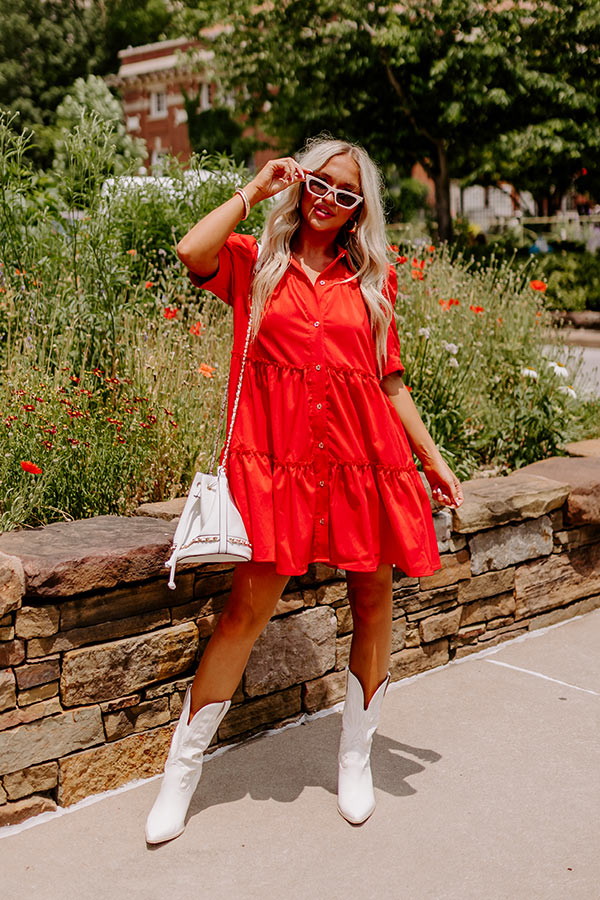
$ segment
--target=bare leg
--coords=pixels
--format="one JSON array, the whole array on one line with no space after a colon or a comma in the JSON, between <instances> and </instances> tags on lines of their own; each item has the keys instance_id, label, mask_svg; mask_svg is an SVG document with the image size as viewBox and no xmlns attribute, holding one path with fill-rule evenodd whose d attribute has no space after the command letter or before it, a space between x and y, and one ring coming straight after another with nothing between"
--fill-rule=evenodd
<instances>
[{"instance_id":1,"label":"bare leg","mask_svg":"<svg viewBox=\"0 0 600 900\"><path fill-rule=\"evenodd\" d=\"M277 575L274 563L247 562L236 565L230 595L202 657L192 686L190 720L196 711L208 704L230 699L238 685L255 641L270 619L290 576Z\"/></svg>"},{"instance_id":2,"label":"bare leg","mask_svg":"<svg viewBox=\"0 0 600 900\"><path fill-rule=\"evenodd\" d=\"M353 633L349 668L362 684L366 707L377 689L385 679L388 671L391 646L392 606L392 566L383 564L374 572L347 572L348 593L353 617Z\"/></svg>"}]
</instances>

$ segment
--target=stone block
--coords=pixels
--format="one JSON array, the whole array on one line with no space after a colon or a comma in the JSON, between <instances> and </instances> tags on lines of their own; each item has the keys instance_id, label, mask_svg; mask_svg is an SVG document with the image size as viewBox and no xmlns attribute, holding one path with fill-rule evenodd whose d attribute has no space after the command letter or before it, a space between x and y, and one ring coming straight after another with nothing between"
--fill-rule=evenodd
<instances>
[{"instance_id":1,"label":"stone block","mask_svg":"<svg viewBox=\"0 0 600 900\"><path fill-rule=\"evenodd\" d=\"M572 457L600 457L600 438L596 438L573 442L572 442L565 445L565 450L568 455Z\"/></svg>"},{"instance_id":2,"label":"stone block","mask_svg":"<svg viewBox=\"0 0 600 900\"><path fill-rule=\"evenodd\" d=\"M7 795L10 800L17 800L34 793L53 789L57 785L58 775L58 763L53 761L5 775L3 781Z\"/></svg>"},{"instance_id":3,"label":"stone block","mask_svg":"<svg viewBox=\"0 0 600 900\"><path fill-rule=\"evenodd\" d=\"M25 645L23 641L18 638L6 643L0 644L0 669L18 665L25 659Z\"/></svg>"},{"instance_id":4,"label":"stone block","mask_svg":"<svg viewBox=\"0 0 600 900\"><path fill-rule=\"evenodd\" d=\"M169 521L179 518L183 511L187 497L179 497L167 501L157 502L151 502L142 504L134 511L134 515L163 519Z\"/></svg>"},{"instance_id":5,"label":"stone block","mask_svg":"<svg viewBox=\"0 0 600 900\"><path fill-rule=\"evenodd\" d=\"M298 714L301 710L301 687L298 685L281 692L270 695L257 700L246 702L239 707L231 708L221 723L218 734L219 740L227 740L233 736L247 732L266 725L276 725L282 721Z\"/></svg>"},{"instance_id":6,"label":"stone block","mask_svg":"<svg viewBox=\"0 0 600 900\"><path fill-rule=\"evenodd\" d=\"M600 457L579 458L563 457L551 457L529 465L519 471L568 483L571 489L568 495L565 513L565 522L575 525L600 524Z\"/></svg>"},{"instance_id":7,"label":"stone block","mask_svg":"<svg viewBox=\"0 0 600 900\"><path fill-rule=\"evenodd\" d=\"M589 525L587 526L576 527L568 530L554 530L554 540L555 550L561 552L564 550L570 550L591 543L600 543L600 526L596 525Z\"/></svg>"},{"instance_id":8,"label":"stone block","mask_svg":"<svg viewBox=\"0 0 600 900\"><path fill-rule=\"evenodd\" d=\"M282 596L278 602L273 614L275 616L279 616L302 609L305 606L304 601L303 592L300 591L296 591Z\"/></svg>"},{"instance_id":9,"label":"stone block","mask_svg":"<svg viewBox=\"0 0 600 900\"><path fill-rule=\"evenodd\" d=\"M0 806L0 827L18 824L42 813L47 812L55 811L57 807L55 802L49 798L41 796L31 796L13 803L8 803L4 805Z\"/></svg>"},{"instance_id":10,"label":"stone block","mask_svg":"<svg viewBox=\"0 0 600 900\"><path fill-rule=\"evenodd\" d=\"M515 572L514 566L508 568L483 574L461 582L458 587L458 601L461 603L466 603L509 591L514 588Z\"/></svg>"},{"instance_id":11,"label":"stone block","mask_svg":"<svg viewBox=\"0 0 600 900\"><path fill-rule=\"evenodd\" d=\"M338 579L341 570L328 566L323 563L312 563L305 574L296 578L300 584L312 586L320 583Z\"/></svg>"},{"instance_id":12,"label":"stone block","mask_svg":"<svg viewBox=\"0 0 600 900\"><path fill-rule=\"evenodd\" d=\"M331 605L339 602L348 603L347 583L344 581L323 585L316 590L317 603L321 605Z\"/></svg>"},{"instance_id":13,"label":"stone block","mask_svg":"<svg viewBox=\"0 0 600 900\"><path fill-rule=\"evenodd\" d=\"M165 581L157 580L113 590L65 601L60 605L61 617L61 627L64 631L132 617L158 610L181 605L189 601L193 593L193 574L178 575L175 591L169 590Z\"/></svg>"},{"instance_id":14,"label":"stone block","mask_svg":"<svg viewBox=\"0 0 600 900\"><path fill-rule=\"evenodd\" d=\"M131 735L125 738L59 760L59 783L58 800L61 805L69 806L88 796L117 788L134 780L147 778L160 773L163 769L175 725L170 724L151 731Z\"/></svg>"},{"instance_id":15,"label":"stone block","mask_svg":"<svg viewBox=\"0 0 600 900\"><path fill-rule=\"evenodd\" d=\"M417 593L405 599L403 605L403 610L406 614L409 620L420 619L430 615L439 613L447 610L457 605L458 591L458 584L436 589Z\"/></svg>"},{"instance_id":16,"label":"stone block","mask_svg":"<svg viewBox=\"0 0 600 900\"><path fill-rule=\"evenodd\" d=\"M60 676L60 662L58 656L36 663L21 665L14 671L19 689L23 690L53 681L58 680Z\"/></svg>"},{"instance_id":17,"label":"stone block","mask_svg":"<svg viewBox=\"0 0 600 900\"><path fill-rule=\"evenodd\" d=\"M407 626L406 617L394 619L392 622L391 653L397 652L403 649L406 644L406 634Z\"/></svg>"},{"instance_id":18,"label":"stone block","mask_svg":"<svg viewBox=\"0 0 600 900\"><path fill-rule=\"evenodd\" d=\"M170 721L169 702L169 697L162 697L155 700L142 702L136 706L127 707L104 715L104 724L107 741L113 741L119 739L136 732L146 731L169 722Z\"/></svg>"},{"instance_id":19,"label":"stone block","mask_svg":"<svg viewBox=\"0 0 600 900\"><path fill-rule=\"evenodd\" d=\"M226 565L222 566L204 570L204 566L200 571L196 572L194 586L194 599L207 599L230 591L233 577L233 567Z\"/></svg>"},{"instance_id":20,"label":"stone block","mask_svg":"<svg viewBox=\"0 0 600 900\"><path fill-rule=\"evenodd\" d=\"M244 679L245 691L251 697L283 689L292 685L318 677L335 666L335 644L337 620L332 610L324 607L317 607L302 612L271 621L256 642L247 665Z\"/></svg>"},{"instance_id":21,"label":"stone block","mask_svg":"<svg viewBox=\"0 0 600 900\"><path fill-rule=\"evenodd\" d=\"M210 638L214 630L220 615L211 615L209 616L204 616L196 620L196 624L198 628L200 638Z\"/></svg>"},{"instance_id":22,"label":"stone block","mask_svg":"<svg viewBox=\"0 0 600 900\"><path fill-rule=\"evenodd\" d=\"M21 561L25 575L27 594L35 596L65 596L161 577L168 579L164 563L168 555L175 527L173 522L143 517L125 517L105 515L69 522L58 522L35 529L17 530L0 534L0 552L16 555Z\"/></svg>"},{"instance_id":23,"label":"stone block","mask_svg":"<svg viewBox=\"0 0 600 900\"><path fill-rule=\"evenodd\" d=\"M104 738L101 713L98 706L72 710L17 727L0 733L0 773L4 774L17 771L64 755L103 742Z\"/></svg>"},{"instance_id":24,"label":"stone block","mask_svg":"<svg viewBox=\"0 0 600 900\"><path fill-rule=\"evenodd\" d=\"M78 648L87 644L94 644L145 632L171 624L170 611L166 609L148 612L128 618L120 618L114 621L60 632L48 638L34 638L28 642L27 652L28 658L35 658Z\"/></svg>"},{"instance_id":25,"label":"stone block","mask_svg":"<svg viewBox=\"0 0 600 900\"><path fill-rule=\"evenodd\" d=\"M210 616L216 618L217 614L210 611L213 609L212 604L208 605L205 597L179 606L171 608L171 618L172 624L180 624L184 622L193 621L197 622ZM221 595L224 601L227 595Z\"/></svg>"},{"instance_id":26,"label":"stone block","mask_svg":"<svg viewBox=\"0 0 600 900\"><path fill-rule=\"evenodd\" d=\"M55 634L58 630L59 624L59 611L58 607L49 605L37 607L33 606L22 606L16 614L15 629L18 637L29 639L39 637L43 637Z\"/></svg>"},{"instance_id":27,"label":"stone block","mask_svg":"<svg viewBox=\"0 0 600 900\"><path fill-rule=\"evenodd\" d=\"M528 521L518 525L508 525L474 535L469 539L471 554L471 571L473 575L479 575L485 572L507 568L521 561L551 554L553 545L551 524L547 515L541 518Z\"/></svg>"},{"instance_id":28,"label":"stone block","mask_svg":"<svg viewBox=\"0 0 600 900\"><path fill-rule=\"evenodd\" d=\"M467 626L463 628L459 628L457 632L451 637L450 642L451 651L460 646L468 644L476 644L479 636L485 633L486 627L484 623L483 623L472 626Z\"/></svg>"},{"instance_id":29,"label":"stone block","mask_svg":"<svg viewBox=\"0 0 600 900\"><path fill-rule=\"evenodd\" d=\"M6 803L7 801L7 795L4 789L0 783L0 806Z\"/></svg>"},{"instance_id":30,"label":"stone block","mask_svg":"<svg viewBox=\"0 0 600 900\"><path fill-rule=\"evenodd\" d=\"M336 639L335 662L335 670L338 671L342 670L349 665L350 654L352 639L352 635L350 634Z\"/></svg>"},{"instance_id":31,"label":"stone block","mask_svg":"<svg viewBox=\"0 0 600 900\"><path fill-rule=\"evenodd\" d=\"M28 706L58 695L58 681L56 681L19 691L18 698L19 706Z\"/></svg>"},{"instance_id":32,"label":"stone block","mask_svg":"<svg viewBox=\"0 0 600 900\"><path fill-rule=\"evenodd\" d=\"M532 631L546 627L592 611L600 607L600 594L572 603L565 607L558 608L536 616L528 621L528 630Z\"/></svg>"},{"instance_id":33,"label":"stone block","mask_svg":"<svg viewBox=\"0 0 600 900\"><path fill-rule=\"evenodd\" d=\"M452 531L462 533L471 533L505 524L509 522L540 517L561 506L565 501L569 493L569 484L562 479L557 480L525 471L530 468L526 467L505 477L472 479L463 483L464 503L457 510L453 510L453 520Z\"/></svg>"},{"instance_id":34,"label":"stone block","mask_svg":"<svg viewBox=\"0 0 600 900\"><path fill-rule=\"evenodd\" d=\"M18 557L9 555L0 551L0 616L4 616L8 613L21 607L22 598L25 592L25 576L22 563Z\"/></svg>"},{"instance_id":35,"label":"stone block","mask_svg":"<svg viewBox=\"0 0 600 900\"><path fill-rule=\"evenodd\" d=\"M516 638L528 632L527 623L517 622L505 629L501 629L497 632L488 633L487 631L479 640L478 647L480 651L496 645Z\"/></svg>"},{"instance_id":36,"label":"stone block","mask_svg":"<svg viewBox=\"0 0 600 900\"><path fill-rule=\"evenodd\" d=\"M60 686L61 697L65 706L109 700L138 690L148 685L182 673L193 663L198 646L198 630L194 623L186 623L157 631L108 643L67 652L64 656Z\"/></svg>"},{"instance_id":37,"label":"stone block","mask_svg":"<svg viewBox=\"0 0 600 900\"><path fill-rule=\"evenodd\" d=\"M390 659L390 666L391 680L396 681L444 664L449 660L448 639L443 638L437 641L418 647L405 649L392 655Z\"/></svg>"},{"instance_id":38,"label":"stone block","mask_svg":"<svg viewBox=\"0 0 600 900\"><path fill-rule=\"evenodd\" d=\"M48 700L37 703L29 706L12 709L4 713L0 714L0 732L9 729L62 712L59 698L55 697Z\"/></svg>"},{"instance_id":39,"label":"stone block","mask_svg":"<svg viewBox=\"0 0 600 900\"><path fill-rule=\"evenodd\" d=\"M516 616L520 618L560 606L565 606L574 601L600 592L600 544L585 546L569 552L553 555L548 559L534 561L517 567L515 577Z\"/></svg>"},{"instance_id":40,"label":"stone block","mask_svg":"<svg viewBox=\"0 0 600 900\"><path fill-rule=\"evenodd\" d=\"M0 642L11 641L15 638L15 630L13 626L8 626L6 627L0 627Z\"/></svg>"},{"instance_id":41,"label":"stone block","mask_svg":"<svg viewBox=\"0 0 600 900\"><path fill-rule=\"evenodd\" d=\"M350 606L342 606L335 610L337 621L337 631L338 635L344 635L352 632L353 626L353 620Z\"/></svg>"},{"instance_id":42,"label":"stone block","mask_svg":"<svg viewBox=\"0 0 600 900\"><path fill-rule=\"evenodd\" d=\"M103 714L110 713L133 706L137 706L141 700L141 693L135 693L108 701L99 704Z\"/></svg>"},{"instance_id":43,"label":"stone block","mask_svg":"<svg viewBox=\"0 0 600 900\"><path fill-rule=\"evenodd\" d=\"M440 557L441 565L441 569L430 576L425 576L420 578L420 585L423 590L430 590L434 588L450 585L455 583L462 579L470 578L471 572L469 558L469 553L467 548L452 554L444 554Z\"/></svg>"},{"instance_id":44,"label":"stone block","mask_svg":"<svg viewBox=\"0 0 600 900\"><path fill-rule=\"evenodd\" d=\"M495 618L509 616L515 614L516 603L513 591L487 598L463 605L460 624L462 628L475 623L486 622Z\"/></svg>"},{"instance_id":45,"label":"stone block","mask_svg":"<svg viewBox=\"0 0 600 900\"><path fill-rule=\"evenodd\" d=\"M0 711L15 707L16 706L15 677L12 670L0 671Z\"/></svg>"},{"instance_id":46,"label":"stone block","mask_svg":"<svg viewBox=\"0 0 600 900\"><path fill-rule=\"evenodd\" d=\"M439 553L445 553L449 548L449 544L451 537L452 513L447 509L443 509L433 514L433 521Z\"/></svg>"},{"instance_id":47,"label":"stone block","mask_svg":"<svg viewBox=\"0 0 600 900\"><path fill-rule=\"evenodd\" d=\"M455 634L458 630L460 624L462 611L462 607L458 607L448 612L431 616L420 621L419 626L420 637L423 642L428 643L438 640L443 637Z\"/></svg>"},{"instance_id":48,"label":"stone block","mask_svg":"<svg viewBox=\"0 0 600 900\"><path fill-rule=\"evenodd\" d=\"M346 688L346 671L337 671L305 683L302 687L303 707L307 713L311 713L331 707L345 698Z\"/></svg>"}]
</instances>

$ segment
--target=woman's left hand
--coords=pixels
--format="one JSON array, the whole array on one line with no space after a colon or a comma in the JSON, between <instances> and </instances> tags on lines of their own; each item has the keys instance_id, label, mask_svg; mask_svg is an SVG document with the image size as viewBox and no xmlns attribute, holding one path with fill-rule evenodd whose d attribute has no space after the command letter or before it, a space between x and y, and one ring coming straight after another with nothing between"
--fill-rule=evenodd
<instances>
[{"instance_id":1,"label":"woman's left hand","mask_svg":"<svg viewBox=\"0 0 600 900\"><path fill-rule=\"evenodd\" d=\"M423 469L431 488L433 499L446 506L457 509L463 502L464 498L459 480L440 456L433 460L422 460Z\"/></svg>"}]
</instances>

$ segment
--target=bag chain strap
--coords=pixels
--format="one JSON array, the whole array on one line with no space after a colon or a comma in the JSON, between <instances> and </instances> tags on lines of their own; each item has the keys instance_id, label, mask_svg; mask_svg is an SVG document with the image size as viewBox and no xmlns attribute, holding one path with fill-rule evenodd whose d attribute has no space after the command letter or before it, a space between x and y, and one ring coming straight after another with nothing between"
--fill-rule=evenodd
<instances>
[{"instance_id":1,"label":"bag chain strap","mask_svg":"<svg viewBox=\"0 0 600 900\"><path fill-rule=\"evenodd\" d=\"M246 361L250 338L252 321L251 317L252 311L252 305L251 303L249 314L248 325L242 359L233 409L222 462L222 467L225 468L229 450L233 429L238 407ZM224 390L220 412L219 421L209 470L214 474L214 468L225 410L227 401L229 382L229 375Z\"/></svg>"}]
</instances>

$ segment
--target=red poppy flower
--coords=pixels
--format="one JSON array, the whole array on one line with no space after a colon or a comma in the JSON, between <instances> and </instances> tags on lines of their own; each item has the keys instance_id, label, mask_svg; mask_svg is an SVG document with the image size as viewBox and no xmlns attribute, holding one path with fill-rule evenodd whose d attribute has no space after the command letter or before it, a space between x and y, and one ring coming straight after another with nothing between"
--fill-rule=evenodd
<instances>
[{"instance_id":1,"label":"red poppy flower","mask_svg":"<svg viewBox=\"0 0 600 900\"><path fill-rule=\"evenodd\" d=\"M534 290L542 292L545 292L547 288L547 284L540 280L531 280L530 283L530 287Z\"/></svg>"},{"instance_id":2,"label":"red poppy flower","mask_svg":"<svg viewBox=\"0 0 600 900\"><path fill-rule=\"evenodd\" d=\"M397 255L396 261L401 264L403 264L407 262L407 257L403 256L404 255L399 255L398 257Z\"/></svg>"},{"instance_id":3,"label":"red poppy flower","mask_svg":"<svg viewBox=\"0 0 600 900\"><path fill-rule=\"evenodd\" d=\"M153 282L150 280L149 280L145 282L145 288L147 289L151 289L149 288L153 287Z\"/></svg>"},{"instance_id":4,"label":"red poppy flower","mask_svg":"<svg viewBox=\"0 0 600 900\"><path fill-rule=\"evenodd\" d=\"M470 310L477 314L483 313L484 312L484 308L482 306L478 305L470 305Z\"/></svg>"},{"instance_id":5,"label":"red poppy flower","mask_svg":"<svg viewBox=\"0 0 600 900\"><path fill-rule=\"evenodd\" d=\"M428 248L429 252L433 252L435 251L435 247L434 245L430 245Z\"/></svg>"},{"instance_id":6,"label":"red poppy flower","mask_svg":"<svg viewBox=\"0 0 600 900\"><path fill-rule=\"evenodd\" d=\"M214 377L215 368L202 362L198 369L198 372L206 377L210 378Z\"/></svg>"},{"instance_id":7,"label":"red poppy flower","mask_svg":"<svg viewBox=\"0 0 600 900\"><path fill-rule=\"evenodd\" d=\"M42 469L30 461L21 461L21 466L24 471L33 474L42 474Z\"/></svg>"},{"instance_id":8,"label":"red poppy flower","mask_svg":"<svg viewBox=\"0 0 600 900\"><path fill-rule=\"evenodd\" d=\"M137 250L135 249L130 249L126 251L129 255L133 256L137 254Z\"/></svg>"},{"instance_id":9,"label":"red poppy flower","mask_svg":"<svg viewBox=\"0 0 600 900\"><path fill-rule=\"evenodd\" d=\"M178 310L174 307L175 308L166 307L163 314L165 319L171 319L176 318Z\"/></svg>"},{"instance_id":10,"label":"red poppy flower","mask_svg":"<svg viewBox=\"0 0 600 900\"><path fill-rule=\"evenodd\" d=\"M25 404L23 407L24 410L29 411L33 411L35 408L35 406L31 404Z\"/></svg>"},{"instance_id":11,"label":"red poppy flower","mask_svg":"<svg viewBox=\"0 0 600 900\"><path fill-rule=\"evenodd\" d=\"M194 324L196 325L191 326L189 330L192 335L200 336L204 330L203 326L201 322L198 322Z\"/></svg>"}]
</instances>

